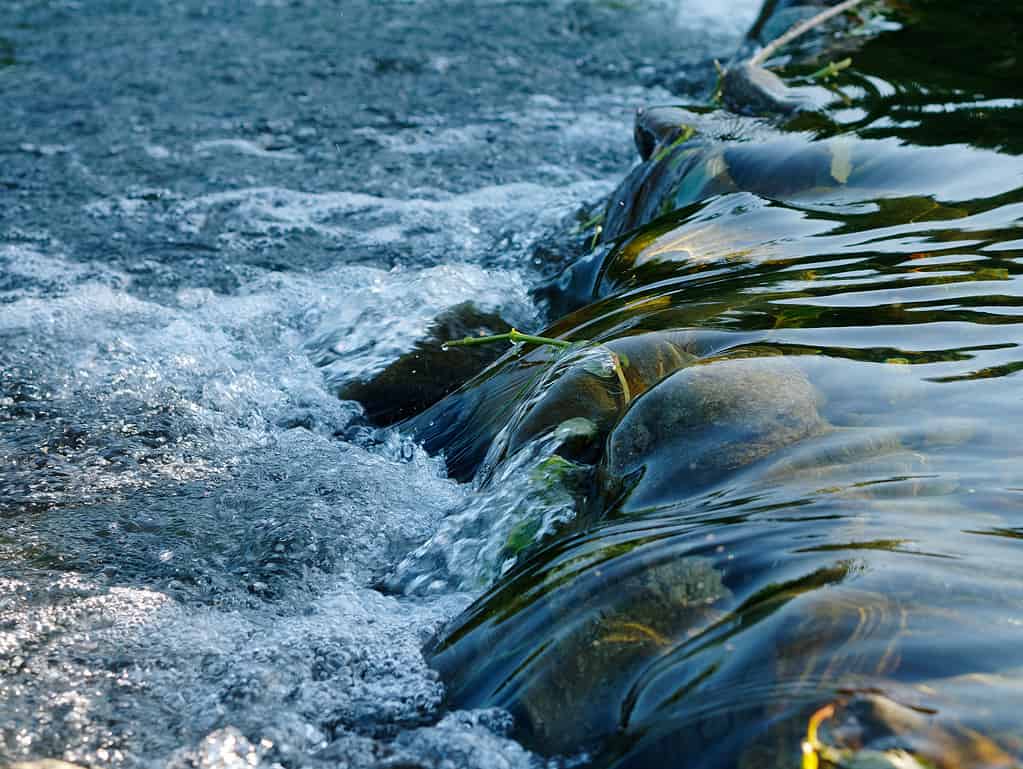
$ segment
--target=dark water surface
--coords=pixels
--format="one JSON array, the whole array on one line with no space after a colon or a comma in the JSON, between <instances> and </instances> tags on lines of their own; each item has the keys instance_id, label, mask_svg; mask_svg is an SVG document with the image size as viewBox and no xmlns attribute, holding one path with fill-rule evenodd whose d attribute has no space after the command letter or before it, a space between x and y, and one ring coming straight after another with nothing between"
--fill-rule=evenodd
<instances>
[{"instance_id":1,"label":"dark water surface","mask_svg":"<svg viewBox=\"0 0 1023 769\"><path fill-rule=\"evenodd\" d=\"M540 322L528 289L575 252L575 211L607 194L631 164L630 121L634 107L709 85L714 57L727 58L755 10L582 2L87 0L5 0L0 5L0 692L0 765L26 758L60 758L91 766L527 766L535 759L505 735L507 717L489 711L445 714L441 685L420 654L421 644L473 597L457 590L426 598L384 596L370 585L475 497L446 477L442 464L396 436L381 444L363 440L359 407L335 397L339 384L377 371L411 347L437 313L468 300L527 328Z\"/></svg>"},{"instance_id":2,"label":"dark water surface","mask_svg":"<svg viewBox=\"0 0 1023 769\"><path fill-rule=\"evenodd\" d=\"M546 545L520 548L517 529L499 520L496 564L504 576L437 639L430 652L458 706L508 708L526 745L557 754L587 746L598 766L656 767L801 766L801 746L814 713L822 713L827 766L1020 766L1023 744L1023 588L1019 544L1023 531L1023 467L1019 455L1021 345L1019 259L1023 251L1023 161L1019 156L1021 15L1007 3L978 10L952 3L919 2L894 9L866 40L795 58L784 73L820 101L824 110L773 123L700 108L678 116L696 131L666 142L613 194L604 223L606 247L574 268L552 293L571 312L541 333L603 349L604 360L571 350L550 367L551 351L518 352L410 425L467 475L482 461L481 478L562 467L539 487L575 490L577 505L531 524ZM852 45L854 63L826 89L805 77ZM560 424L567 448L526 451L522 437ZM423 591L431 586L414 559L403 564L402 588ZM579 417L599 436L579 450ZM435 571L436 552L422 548L416 556Z\"/></svg>"}]
</instances>

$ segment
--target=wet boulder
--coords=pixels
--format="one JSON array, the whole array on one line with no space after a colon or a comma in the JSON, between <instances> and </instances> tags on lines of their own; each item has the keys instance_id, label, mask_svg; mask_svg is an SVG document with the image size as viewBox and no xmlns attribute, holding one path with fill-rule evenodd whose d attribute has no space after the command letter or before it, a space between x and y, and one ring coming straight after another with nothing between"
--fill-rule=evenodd
<instances>
[{"instance_id":1,"label":"wet boulder","mask_svg":"<svg viewBox=\"0 0 1023 769\"><path fill-rule=\"evenodd\" d=\"M526 574L487 597L426 648L427 659L445 681L448 703L461 708L497 706L508 710L516 720L515 736L528 746L547 754L570 754L604 745L619 732L632 685L648 670L660 664L675 648L720 619L733 598L713 560L702 557L652 556L642 550L594 543L596 549L577 543L569 548L575 558L561 568L533 566L541 581L534 585Z\"/></svg>"},{"instance_id":2,"label":"wet boulder","mask_svg":"<svg viewBox=\"0 0 1023 769\"><path fill-rule=\"evenodd\" d=\"M461 482L472 480L496 437L512 417L522 397L558 356L547 346L508 350L500 345L492 345L505 354L490 367L424 411L399 424L398 428L422 444L429 453L443 455L449 476Z\"/></svg>"},{"instance_id":3,"label":"wet boulder","mask_svg":"<svg viewBox=\"0 0 1023 769\"><path fill-rule=\"evenodd\" d=\"M729 68L722 77L721 90L722 101L728 109L738 114L753 115L789 115L797 111L814 109L818 107L805 89L790 88L773 72L749 61L745 61L736 64Z\"/></svg>"},{"instance_id":4,"label":"wet boulder","mask_svg":"<svg viewBox=\"0 0 1023 769\"><path fill-rule=\"evenodd\" d=\"M642 160L647 161L656 154L674 145L688 140L695 131L691 123L692 113L679 107L671 106L656 106L638 109L634 121L634 142Z\"/></svg>"},{"instance_id":5,"label":"wet boulder","mask_svg":"<svg viewBox=\"0 0 1023 769\"><path fill-rule=\"evenodd\" d=\"M475 376L498 358L504 350L498 345L484 345L444 348L444 342L469 336L483 336L507 332L511 327L499 315L482 311L469 301L450 308L438 316L414 348L368 379L348 381L339 391L340 398L357 401L363 405L367 418L376 425L385 426L413 416L432 405L457 388L459 384Z\"/></svg>"},{"instance_id":6,"label":"wet boulder","mask_svg":"<svg viewBox=\"0 0 1023 769\"><path fill-rule=\"evenodd\" d=\"M687 139L684 134L673 142L655 152L650 158L634 168L611 196L606 209L601 241L609 242L679 208L737 190L727 171L727 167L720 159L721 147L698 134ZM642 143L639 148L642 153L645 147Z\"/></svg>"},{"instance_id":7,"label":"wet boulder","mask_svg":"<svg viewBox=\"0 0 1023 769\"><path fill-rule=\"evenodd\" d=\"M697 212L695 205L728 193L747 192L771 201L830 200L852 201L902 193L892 176L892 161L908 160L913 153L901 151L893 158L894 145L842 136L814 141L808 135L776 133L735 117L739 137L716 137L702 130L678 135L670 144L657 144L652 156L634 168L613 193L606 210L602 239L607 243L655 222L663 226L665 217ZM936 157L931 162L942 162Z\"/></svg>"},{"instance_id":8,"label":"wet boulder","mask_svg":"<svg viewBox=\"0 0 1023 769\"><path fill-rule=\"evenodd\" d=\"M502 455L510 455L530 441L572 421L584 419L594 427L585 443L575 442L566 455L587 462L596 462L605 437L618 421L631 401L666 376L693 361L695 357L681 348L676 335L652 332L585 347L555 363L522 404L509 423L505 442L497 442Z\"/></svg>"},{"instance_id":9,"label":"wet boulder","mask_svg":"<svg viewBox=\"0 0 1023 769\"><path fill-rule=\"evenodd\" d=\"M592 427L582 433L573 430L573 435L589 436L584 445L579 445L575 450L585 454L599 436L607 434L629 402L629 393L621 359L608 347L598 345L575 350L553 364L522 400L503 435L496 441L488 459L495 464L519 450L529 442L567 423L583 420Z\"/></svg>"},{"instance_id":10,"label":"wet boulder","mask_svg":"<svg viewBox=\"0 0 1023 769\"><path fill-rule=\"evenodd\" d=\"M828 428L818 412L818 393L797 366L781 356L716 360L689 367L671 375L634 403L610 436L602 472L602 487L609 500L624 495L623 506L628 510L671 503L777 451L796 442L822 433Z\"/></svg>"},{"instance_id":11,"label":"wet boulder","mask_svg":"<svg viewBox=\"0 0 1023 769\"><path fill-rule=\"evenodd\" d=\"M462 481L472 479L482 464L485 476L528 443L554 431L566 423L583 421L592 427L586 431L570 430L572 436L560 454L589 463L598 461L605 437L618 421L632 399L695 358L685 347L689 337L683 332L649 332L598 343L583 342L562 351L541 347L509 354L504 360L421 414L403 424L401 428L423 443L429 452L444 452L450 475Z\"/></svg>"}]
</instances>

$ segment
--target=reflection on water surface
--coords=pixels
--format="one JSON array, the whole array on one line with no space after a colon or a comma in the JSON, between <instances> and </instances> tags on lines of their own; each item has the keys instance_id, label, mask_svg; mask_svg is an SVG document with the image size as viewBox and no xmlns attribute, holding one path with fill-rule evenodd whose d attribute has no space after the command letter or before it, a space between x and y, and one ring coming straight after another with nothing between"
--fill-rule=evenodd
<instances>
[{"instance_id":1,"label":"reflection on water surface","mask_svg":"<svg viewBox=\"0 0 1023 769\"><path fill-rule=\"evenodd\" d=\"M615 349L622 339L669 331L677 363L648 376L637 393L618 387L613 426L598 425L598 455L575 518L516 558L515 567L440 636L429 650L455 705L508 707L526 744L551 754L587 750L600 766L709 766L799 766L802 744L825 764L854 766L1018 766L1023 747L1018 715L1023 707L1023 576L1019 568L1023 468L1016 454L1023 404L1014 374L1022 367L1023 160L1019 157L1021 11L1004 2L973 10L955 2L918 2L889 13L902 24L857 44L853 65L824 88L805 77L829 61L830 49L800 55L783 74L816 90L828 105L779 127L704 109L676 114L696 129L654 150L612 197L604 225L605 246L573 267L552 290L553 306L575 308L543 334ZM517 351L409 425L433 449L446 449L454 471L470 476L493 440L505 440L509 412L497 406L523 396L552 423L580 415L576 404L545 400L529 384L554 352ZM648 358L617 352L622 377ZM571 445L564 455L588 461Z\"/></svg>"}]
</instances>

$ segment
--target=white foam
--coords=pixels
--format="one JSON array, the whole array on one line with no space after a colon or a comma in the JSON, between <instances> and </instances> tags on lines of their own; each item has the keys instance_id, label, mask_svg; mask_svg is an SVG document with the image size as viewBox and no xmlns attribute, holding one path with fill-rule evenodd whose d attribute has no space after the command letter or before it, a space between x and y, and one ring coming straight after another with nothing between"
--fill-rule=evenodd
<instances>
[{"instance_id":1,"label":"white foam","mask_svg":"<svg viewBox=\"0 0 1023 769\"><path fill-rule=\"evenodd\" d=\"M298 160L302 157L295 153L284 150L274 150L268 149L253 141L235 138L224 138L222 139L214 139L198 142L193 146L193 151L201 155L213 154L219 151L232 151L254 157L282 160Z\"/></svg>"},{"instance_id":2,"label":"white foam","mask_svg":"<svg viewBox=\"0 0 1023 769\"><path fill-rule=\"evenodd\" d=\"M737 41L752 25L762 4L762 0L732 0L724 4L718 0L657 0L669 9L677 7L676 22L681 28L700 30L726 38L733 38Z\"/></svg>"},{"instance_id":3,"label":"white foam","mask_svg":"<svg viewBox=\"0 0 1023 769\"><path fill-rule=\"evenodd\" d=\"M311 337L308 347L316 360L324 364L328 383L339 384L352 379L365 378L383 368L413 346L439 314L452 306L471 301L481 310L498 313L513 325L529 329L538 322L537 312L529 298L527 286L520 273L502 270L487 270L468 264L452 264L421 270L398 270L387 272L369 269L346 269L344 298L321 310L321 325Z\"/></svg>"},{"instance_id":4,"label":"white foam","mask_svg":"<svg viewBox=\"0 0 1023 769\"><path fill-rule=\"evenodd\" d=\"M216 768L269 767L307 761L337 742L354 768L376 765L382 751L421 754L440 739L460 740L462 752L474 750L477 760L459 765L480 766L499 757L503 766L530 766L527 752L466 716L408 733L392 748L363 736L364 757L348 749L362 723L413 724L438 707L443 692L435 674L427 668L418 649L431 630L466 604L465 596L412 604L343 582L312 600L285 610L269 606L228 611L184 605L159 592L135 588L105 588L71 576L52 584L50 601L40 605L29 584L16 580L0 581L0 653L17 656L27 644L34 654L18 658L33 685L0 684L7 712L41 725L50 723L58 712L68 739L62 758L80 763L121 764L144 752L155 765ZM28 754L47 746L37 744L46 734L25 731L19 745Z\"/></svg>"},{"instance_id":5,"label":"white foam","mask_svg":"<svg viewBox=\"0 0 1023 769\"><path fill-rule=\"evenodd\" d=\"M274 236L305 231L346 243L355 251L402 239L421 246L423 251L445 256L445 261L474 260L492 244L492 220L512 222L529 213L531 227L551 225L584 200L607 191L608 183L584 181L556 189L528 182L486 187L457 196L438 190L425 190L408 199L392 198L347 191L309 193L277 187L254 187L212 194L181 202L162 218L170 217L192 229L197 220L200 227L211 212L225 213L237 220L235 230ZM133 208L132 204L119 201L120 208Z\"/></svg>"},{"instance_id":6,"label":"white foam","mask_svg":"<svg viewBox=\"0 0 1023 769\"><path fill-rule=\"evenodd\" d=\"M399 295L415 306L483 290L489 276L479 268L440 268L394 276L369 268L344 268L302 276L265 274L229 298L204 289L185 289L170 306L132 296L122 289L85 280L55 297L24 296L3 306L0 332L24 340L29 355L8 348L3 368L31 367L44 411L39 420L21 424L1 470L4 489L25 488L18 501L52 513L16 517L11 540L0 538L0 557L8 564L24 559L26 577L0 582L0 656L21 660L19 672L0 683L0 697L12 719L0 736L14 756L48 755L86 764L226 767L295 765L331 749L354 767L371 767L387 754L417 755L452 740L469 765L528 766L528 753L484 726L445 722L421 728L422 719L437 718L442 688L418 651L430 631L465 606L470 597L452 592L440 600L398 600L369 589L370 580L433 532L447 511L463 503L466 491L443 476L441 464L418 451L402 453L402 462L335 439L356 411L325 391L322 375L303 351L310 332L337 307L393 302ZM108 579L32 577L34 552L57 549L66 566L88 573L98 567ZM370 337L379 326L371 310L350 317L350 333ZM39 264L59 273L63 257L36 253ZM393 747L385 733L406 733ZM389 344L401 346L400 332L392 330Z\"/></svg>"},{"instance_id":7,"label":"white foam","mask_svg":"<svg viewBox=\"0 0 1023 769\"><path fill-rule=\"evenodd\" d=\"M88 280L101 282L108 285L124 285L129 282L127 276L108 267L91 264L82 264L71 261L61 254L48 254L41 250L24 244L0 245L0 274L6 275L5 287L0 290L0 296L8 301L35 296L53 295L67 290L71 285Z\"/></svg>"}]
</instances>

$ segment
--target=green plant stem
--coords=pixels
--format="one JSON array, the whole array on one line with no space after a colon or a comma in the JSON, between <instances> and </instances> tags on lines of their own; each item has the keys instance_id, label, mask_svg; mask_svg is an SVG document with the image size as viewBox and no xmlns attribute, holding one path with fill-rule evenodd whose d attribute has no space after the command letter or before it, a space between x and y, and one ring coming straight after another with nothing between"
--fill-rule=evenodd
<instances>
[{"instance_id":1,"label":"green plant stem","mask_svg":"<svg viewBox=\"0 0 1023 769\"><path fill-rule=\"evenodd\" d=\"M669 155L675 148L689 141L696 132L692 126L684 125L680 134L672 143L664 147L652 158L653 162L659 162Z\"/></svg>"},{"instance_id":2,"label":"green plant stem","mask_svg":"<svg viewBox=\"0 0 1023 769\"><path fill-rule=\"evenodd\" d=\"M852 58L846 58L837 62L832 62L808 76L813 80L817 80L826 79L832 77L841 71L852 65Z\"/></svg>"},{"instance_id":3,"label":"green plant stem","mask_svg":"<svg viewBox=\"0 0 1023 769\"><path fill-rule=\"evenodd\" d=\"M579 232L581 233L595 227L599 227L603 222L605 218L606 212L602 210L584 222L579 227Z\"/></svg>"},{"instance_id":4,"label":"green plant stem","mask_svg":"<svg viewBox=\"0 0 1023 769\"><path fill-rule=\"evenodd\" d=\"M508 332L495 335L476 337L466 337L460 340L452 340L444 342L442 348L461 346L469 346L500 341L509 341L515 343L522 342L543 345L547 345L559 348L566 348L571 346L571 342L564 340L526 334L520 332L513 328Z\"/></svg>"}]
</instances>

